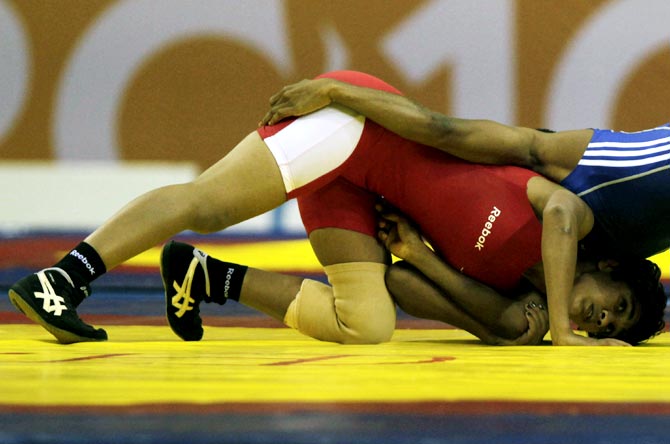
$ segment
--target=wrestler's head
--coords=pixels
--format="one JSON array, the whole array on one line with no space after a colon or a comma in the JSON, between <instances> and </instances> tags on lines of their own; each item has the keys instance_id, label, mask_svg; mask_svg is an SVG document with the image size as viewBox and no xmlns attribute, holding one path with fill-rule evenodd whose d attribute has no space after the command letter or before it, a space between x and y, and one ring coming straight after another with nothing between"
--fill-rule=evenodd
<instances>
[{"instance_id":1,"label":"wrestler's head","mask_svg":"<svg viewBox=\"0 0 670 444\"><path fill-rule=\"evenodd\" d=\"M662 331L665 325L664 314L667 298L660 280L660 271L657 265L650 261L643 259L641 260L629 260L612 265L607 262L600 262L596 270L580 274L575 281L569 307L570 319L593 338L613 337L635 345L652 337Z\"/></svg>"}]
</instances>

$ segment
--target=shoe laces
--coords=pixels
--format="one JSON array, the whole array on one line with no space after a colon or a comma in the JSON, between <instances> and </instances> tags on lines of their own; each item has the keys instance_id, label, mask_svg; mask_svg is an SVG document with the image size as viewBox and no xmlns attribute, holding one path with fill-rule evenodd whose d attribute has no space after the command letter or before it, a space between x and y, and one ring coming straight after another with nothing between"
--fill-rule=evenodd
<instances>
[{"instance_id":1,"label":"shoe laces","mask_svg":"<svg viewBox=\"0 0 670 444\"><path fill-rule=\"evenodd\" d=\"M194 256L189 265L181 285L175 280L173 283L173 287L176 292L171 301L173 307L178 308L174 315L180 318L193 309L197 303L191 295L193 282L197 266L200 264L203 269L205 280L205 294L210 298L210 284L206 261L207 254L199 250L194 248L193 254Z\"/></svg>"}]
</instances>

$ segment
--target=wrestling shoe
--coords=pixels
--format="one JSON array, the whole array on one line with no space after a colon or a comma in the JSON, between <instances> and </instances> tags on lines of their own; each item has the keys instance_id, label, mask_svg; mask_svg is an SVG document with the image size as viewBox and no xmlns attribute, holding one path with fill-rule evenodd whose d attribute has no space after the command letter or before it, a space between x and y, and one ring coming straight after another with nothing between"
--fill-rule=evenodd
<instances>
[{"instance_id":1,"label":"wrestling shoe","mask_svg":"<svg viewBox=\"0 0 670 444\"><path fill-rule=\"evenodd\" d=\"M202 320L200 316L199 305L206 298L206 302L210 302L210 283L207 268L207 254L190 245L178 242L172 241L163 247L161 258L161 274L165 291L166 314L168 322L172 330L181 338L186 341L199 341L203 335Z\"/></svg>"},{"instance_id":2,"label":"wrestling shoe","mask_svg":"<svg viewBox=\"0 0 670 444\"><path fill-rule=\"evenodd\" d=\"M90 325L83 322L77 315L76 308L90 292L89 287L76 288L70 276L60 268L53 267L41 270L20 280L11 287L8 294L10 300L15 307L33 321L41 325L54 336L61 344L90 341L102 341L107 340L107 333L102 329L97 329Z\"/></svg>"}]
</instances>

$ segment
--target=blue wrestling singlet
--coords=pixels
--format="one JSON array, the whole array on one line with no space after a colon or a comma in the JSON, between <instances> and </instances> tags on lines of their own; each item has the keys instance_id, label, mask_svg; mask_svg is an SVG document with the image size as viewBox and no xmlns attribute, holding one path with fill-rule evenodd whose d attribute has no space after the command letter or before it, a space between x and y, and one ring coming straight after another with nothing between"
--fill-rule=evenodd
<instances>
[{"instance_id":1,"label":"blue wrestling singlet","mask_svg":"<svg viewBox=\"0 0 670 444\"><path fill-rule=\"evenodd\" d=\"M670 124L652 129L638 132L616 132L609 130L596 130L578 166L562 181L562 185L582 198L592 208L596 223L593 230L583 241L587 246L597 252L618 256L634 254L640 257L648 257L670 247Z\"/></svg>"}]
</instances>

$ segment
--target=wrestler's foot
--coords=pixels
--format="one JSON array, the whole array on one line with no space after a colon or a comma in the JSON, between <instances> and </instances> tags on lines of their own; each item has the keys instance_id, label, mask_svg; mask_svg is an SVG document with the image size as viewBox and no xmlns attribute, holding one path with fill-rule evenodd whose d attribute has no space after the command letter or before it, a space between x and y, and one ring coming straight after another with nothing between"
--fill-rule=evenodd
<instances>
[{"instance_id":1,"label":"wrestler's foot","mask_svg":"<svg viewBox=\"0 0 670 444\"><path fill-rule=\"evenodd\" d=\"M53 267L45 269L21 279L10 288L8 295L13 305L30 319L41 325L54 336L61 343L65 344L88 341L102 341L107 340L107 333L102 329L97 329L90 325L83 322L77 315L76 308L90 292L89 286L77 288L69 275L60 268Z\"/></svg>"},{"instance_id":2,"label":"wrestler's foot","mask_svg":"<svg viewBox=\"0 0 670 444\"><path fill-rule=\"evenodd\" d=\"M207 254L196 248L187 244L172 241L164 246L161 256L161 274L165 291L166 314L170 327L178 336L187 341L196 341L201 339L203 335L202 320L199 314L199 303L209 296L209 278L207 270Z\"/></svg>"}]
</instances>

